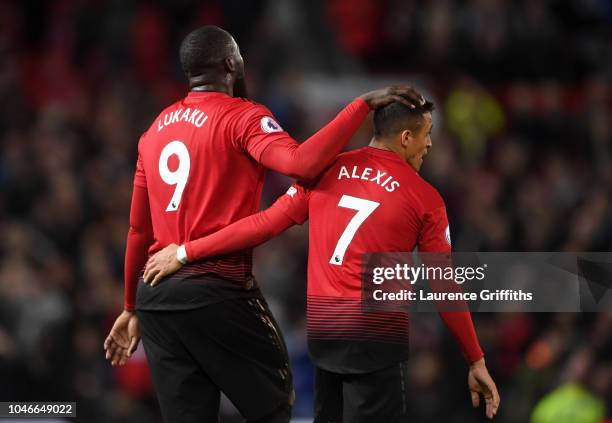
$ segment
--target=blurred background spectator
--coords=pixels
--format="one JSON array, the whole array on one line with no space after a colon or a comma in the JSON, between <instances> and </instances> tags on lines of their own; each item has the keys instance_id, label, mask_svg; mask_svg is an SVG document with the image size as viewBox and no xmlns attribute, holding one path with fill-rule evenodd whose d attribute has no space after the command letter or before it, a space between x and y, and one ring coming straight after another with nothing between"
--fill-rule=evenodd
<instances>
[{"instance_id":1,"label":"blurred background spectator","mask_svg":"<svg viewBox=\"0 0 612 423\"><path fill-rule=\"evenodd\" d=\"M178 60L178 44L189 31L204 24L217 24L231 31L243 50L252 97L269 106L285 129L300 140L310 135L356 94L394 82L411 82L437 104L433 145L422 174L438 188L447 202L456 251L610 251L612 244L612 80L612 3L606 0L380 0L277 0L137 1L66 0L46 1L0 1L0 98L5 102L0 118L0 358L0 400L78 400L79 422L154 422L160 419L142 349L123 369L113 369L103 360L102 341L122 304L122 267L137 140L162 108L181 97L187 91ZM612 318L610 314L513 314L475 314L475 323L503 399L499 421L543 423L597 423L612 416ZM297 391L296 416L311 416L313 377L305 346L304 311L307 228L295 228L257 250L255 272L281 324L289 346ZM471 410L465 384L466 368L458 350L435 315L417 315L412 326L411 410L415 422L478 422L485 413ZM267 174L264 207L284 191L291 181L274 173ZM368 121L353 140L352 148L367 144L372 131ZM226 422L235 421L236 412L226 401L222 408ZM567 407L581 413L562 420Z\"/></svg>"}]
</instances>

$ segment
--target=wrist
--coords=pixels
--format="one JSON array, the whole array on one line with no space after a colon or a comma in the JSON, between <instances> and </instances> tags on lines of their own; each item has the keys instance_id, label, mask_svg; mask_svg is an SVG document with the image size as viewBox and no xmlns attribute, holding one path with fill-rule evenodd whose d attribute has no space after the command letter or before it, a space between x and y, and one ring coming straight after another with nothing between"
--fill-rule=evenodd
<instances>
[{"instance_id":1,"label":"wrist","mask_svg":"<svg viewBox=\"0 0 612 423\"><path fill-rule=\"evenodd\" d=\"M368 109L368 111L374 108L370 105L370 98L368 94L369 93L366 93L356 98L353 102L362 107L364 107Z\"/></svg>"},{"instance_id":2,"label":"wrist","mask_svg":"<svg viewBox=\"0 0 612 423\"><path fill-rule=\"evenodd\" d=\"M182 264L184 265L188 263L188 257L186 249L184 244L177 248L176 255L177 260Z\"/></svg>"},{"instance_id":3,"label":"wrist","mask_svg":"<svg viewBox=\"0 0 612 423\"><path fill-rule=\"evenodd\" d=\"M486 367L485 360L484 356L479 359L471 363L470 364L470 368Z\"/></svg>"}]
</instances>

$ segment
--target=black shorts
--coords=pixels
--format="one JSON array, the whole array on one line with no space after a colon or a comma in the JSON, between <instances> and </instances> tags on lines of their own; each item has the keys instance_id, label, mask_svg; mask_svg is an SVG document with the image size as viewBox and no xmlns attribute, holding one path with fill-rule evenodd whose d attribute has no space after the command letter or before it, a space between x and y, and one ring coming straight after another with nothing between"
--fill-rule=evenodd
<instances>
[{"instance_id":1,"label":"black shorts","mask_svg":"<svg viewBox=\"0 0 612 423\"><path fill-rule=\"evenodd\" d=\"M218 422L220 392L224 393L248 421L275 422L284 423L289 421L294 397L291 373L285 343L265 300L256 298L240 298L227 300L196 309L180 311L137 311L139 319L142 339L165 423Z\"/></svg>"},{"instance_id":2,"label":"black shorts","mask_svg":"<svg viewBox=\"0 0 612 423\"><path fill-rule=\"evenodd\" d=\"M317 367L315 371L315 423L338 423L342 422L361 423L383 422L388 423L408 422L407 362L403 361L386 368L369 373L353 374L343 374L330 372Z\"/></svg>"}]
</instances>

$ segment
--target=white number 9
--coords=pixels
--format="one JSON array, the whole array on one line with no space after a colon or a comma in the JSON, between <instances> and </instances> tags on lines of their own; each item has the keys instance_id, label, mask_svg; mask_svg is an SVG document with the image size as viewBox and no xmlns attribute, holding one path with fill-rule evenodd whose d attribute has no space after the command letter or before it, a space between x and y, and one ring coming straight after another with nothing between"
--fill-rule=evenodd
<instances>
[{"instance_id":1,"label":"white number 9","mask_svg":"<svg viewBox=\"0 0 612 423\"><path fill-rule=\"evenodd\" d=\"M167 212L176 211L179 207L184 189L186 185L190 170L190 157L187 148L183 142L175 140L166 145L162 150L159 161L159 172L162 179L167 185L176 185L174 193L166 209ZM171 171L168 166L168 160L173 155L177 155L179 163L178 167L175 171Z\"/></svg>"}]
</instances>

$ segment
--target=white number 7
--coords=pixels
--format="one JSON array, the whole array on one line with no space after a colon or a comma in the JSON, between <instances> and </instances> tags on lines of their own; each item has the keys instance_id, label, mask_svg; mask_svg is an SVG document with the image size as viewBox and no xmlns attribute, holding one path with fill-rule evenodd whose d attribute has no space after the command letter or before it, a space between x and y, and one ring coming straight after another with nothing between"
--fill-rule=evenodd
<instances>
[{"instance_id":1,"label":"white number 7","mask_svg":"<svg viewBox=\"0 0 612 423\"><path fill-rule=\"evenodd\" d=\"M345 253L355 234L358 229L380 204L380 203L347 195L343 195L338 204L339 207L347 208L357 210L357 212L349 222L338 241L329 263L333 265L342 265Z\"/></svg>"},{"instance_id":2,"label":"white number 7","mask_svg":"<svg viewBox=\"0 0 612 423\"><path fill-rule=\"evenodd\" d=\"M184 189L186 185L190 170L190 157L187 148L183 142L175 140L166 145L161 152L158 167L161 178L167 184L176 186L174 193L166 209L167 212L176 211L179 207ZM173 155L177 155L179 163L178 167L175 171L171 171L168 166L168 159Z\"/></svg>"}]
</instances>

